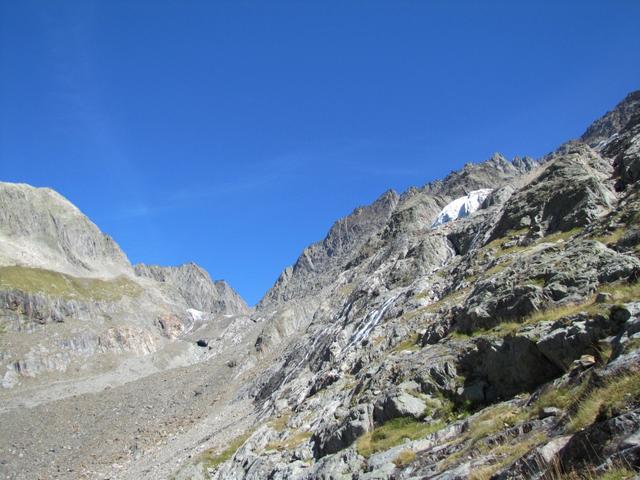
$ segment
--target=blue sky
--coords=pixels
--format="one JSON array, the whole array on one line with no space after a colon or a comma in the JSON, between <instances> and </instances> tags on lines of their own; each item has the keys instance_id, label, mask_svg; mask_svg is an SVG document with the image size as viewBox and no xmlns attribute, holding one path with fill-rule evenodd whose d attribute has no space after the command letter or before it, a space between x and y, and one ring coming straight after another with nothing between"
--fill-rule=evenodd
<instances>
[{"instance_id":1,"label":"blue sky","mask_svg":"<svg viewBox=\"0 0 640 480\"><path fill-rule=\"evenodd\" d=\"M193 260L206 268L214 278L225 278L253 305L306 245L323 237L333 221L391 188L401 191L443 176L467 162L486 159L494 152L539 156L582 131L630 91L640 88L640 4L637 0L567 1L259 1L64 1L0 0L0 179L53 187L71 200L120 244L132 261L171 265Z\"/></svg>"}]
</instances>

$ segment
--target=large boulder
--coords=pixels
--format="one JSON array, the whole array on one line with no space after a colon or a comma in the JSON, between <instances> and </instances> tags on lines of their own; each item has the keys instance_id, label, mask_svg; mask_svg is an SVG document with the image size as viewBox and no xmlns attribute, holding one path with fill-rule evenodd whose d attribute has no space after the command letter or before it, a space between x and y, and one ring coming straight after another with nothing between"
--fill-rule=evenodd
<instances>
[{"instance_id":1,"label":"large boulder","mask_svg":"<svg viewBox=\"0 0 640 480\"><path fill-rule=\"evenodd\" d=\"M321 429L313 435L312 440L314 447L314 454L315 458L320 458L340 451L351 445L359 437L373 428L373 407L368 404L360 404L351 409L344 418L341 423L337 424L332 422Z\"/></svg>"},{"instance_id":2,"label":"large boulder","mask_svg":"<svg viewBox=\"0 0 640 480\"><path fill-rule=\"evenodd\" d=\"M417 419L421 419L425 413L426 405L424 401L416 396L404 391L400 391L382 396L376 403L374 407L374 420L378 423L383 423L394 418L405 417L411 417Z\"/></svg>"}]
</instances>

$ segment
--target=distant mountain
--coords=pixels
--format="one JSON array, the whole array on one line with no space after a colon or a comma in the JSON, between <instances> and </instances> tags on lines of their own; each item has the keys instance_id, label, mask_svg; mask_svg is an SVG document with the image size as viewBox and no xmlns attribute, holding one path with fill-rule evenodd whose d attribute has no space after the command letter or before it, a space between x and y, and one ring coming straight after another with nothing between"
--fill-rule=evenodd
<instances>
[{"instance_id":1,"label":"distant mountain","mask_svg":"<svg viewBox=\"0 0 640 480\"><path fill-rule=\"evenodd\" d=\"M111 277L123 274L132 274L132 269L126 256L111 238L103 233L76 207L56 192L47 188L37 188L24 184L0 183L0 265L21 265L49 269L82 276L100 276Z\"/></svg>"},{"instance_id":2,"label":"distant mountain","mask_svg":"<svg viewBox=\"0 0 640 480\"><path fill-rule=\"evenodd\" d=\"M150 266L142 264L135 265L135 275L154 279L159 282L166 283L175 287L190 307L205 312L235 314L249 314L249 308L245 302L226 282L221 280L213 282L206 271L194 263L190 263L174 267Z\"/></svg>"}]
</instances>

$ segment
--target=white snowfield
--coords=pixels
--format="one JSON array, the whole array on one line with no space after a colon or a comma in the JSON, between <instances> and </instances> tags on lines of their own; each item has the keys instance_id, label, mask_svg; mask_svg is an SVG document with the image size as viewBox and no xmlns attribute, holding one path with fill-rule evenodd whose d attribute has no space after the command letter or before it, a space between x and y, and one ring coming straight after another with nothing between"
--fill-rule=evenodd
<instances>
[{"instance_id":1,"label":"white snowfield","mask_svg":"<svg viewBox=\"0 0 640 480\"><path fill-rule=\"evenodd\" d=\"M480 189L469 193L468 195L455 199L444 207L432 224L432 228L436 227L457 219L465 217L478 210L487 196L494 190L490 189Z\"/></svg>"}]
</instances>

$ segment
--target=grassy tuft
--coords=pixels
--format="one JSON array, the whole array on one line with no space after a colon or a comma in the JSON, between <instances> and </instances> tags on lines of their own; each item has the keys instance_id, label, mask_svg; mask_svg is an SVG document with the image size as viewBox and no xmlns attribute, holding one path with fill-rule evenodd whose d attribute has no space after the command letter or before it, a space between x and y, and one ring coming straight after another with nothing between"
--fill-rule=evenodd
<instances>
[{"instance_id":1,"label":"grassy tuft","mask_svg":"<svg viewBox=\"0 0 640 480\"><path fill-rule=\"evenodd\" d=\"M594 237L593 239L605 244L605 245L617 243L627 230L626 228L618 228L612 232L599 236Z\"/></svg>"},{"instance_id":2,"label":"grassy tuft","mask_svg":"<svg viewBox=\"0 0 640 480\"><path fill-rule=\"evenodd\" d=\"M511 442L504 443L490 449L487 453L497 457L498 461L494 464L485 466L478 469L471 473L469 477L470 480L490 480L495 474L545 441L547 437L542 433L538 433L515 443Z\"/></svg>"},{"instance_id":3,"label":"grassy tuft","mask_svg":"<svg viewBox=\"0 0 640 480\"><path fill-rule=\"evenodd\" d=\"M290 451L296 448L309 439L312 435L312 433L308 431L301 431L299 432L295 432L294 434L283 440L271 442L266 445L266 450Z\"/></svg>"},{"instance_id":4,"label":"grassy tuft","mask_svg":"<svg viewBox=\"0 0 640 480\"><path fill-rule=\"evenodd\" d=\"M199 457L199 463L202 464L206 474L207 469L212 469L232 458L239 448L244 444L251 434L251 431L245 434L235 438L226 449L219 453L217 453L212 449L204 451Z\"/></svg>"},{"instance_id":5,"label":"grassy tuft","mask_svg":"<svg viewBox=\"0 0 640 480\"><path fill-rule=\"evenodd\" d=\"M634 404L640 403L640 372L632 372L610 379L604 386L591 390L579 404L578 408L571 420L569 427L569 431L576 431L592 424L600 414L610 417Z\"/></svg>"},{"instance_id":6,"label":"grassy tuft","mask_svg":"<svg viewBox=\"0 0 640 480\"><path fill-rule=\"evenodd\" d=\"M561 232L556 232L548 235L539 239L536 243L537 244L545 242L553 243L557 242L561 240L565 241L578 234L582 232L583 228L577 227L570 230Z\"/></svg>"},{"instance_id":7,"label":"grassy tuft","mask_svg":"<svg viewBox=\"0 0 640 480\"><path fill-rule=\"evenodd\" d=\"M497 264L485 271L483 275L484 277L488 277L494 275L495 275L505 270L512 263L510 262L503 262Z\"/></svg>"},{"instance_id":8,"label":"grassy tuft","mask_svg":"<svg viewBox=\"0 0 640 480\"><path fill-rule=\"evenodd\" d=\"M393 352L410 351L415 351L420 349L419 340L419 333L413 333L404 340L395 345L391 351Z\"/></svg>"},{"instance_id":9,"label":"grassy tuft","mask_svg":"<svg viewBox=\"0 0 640 480\"><path fill-rule=\"evenodd\" d=\"M359 454L366 458L377 452L387 450L401 443L406 439L413 440L423 437L440 429L444 426L444 422L427 423L421 422L409 417L402 417L391 420L360 437L356 443L356 447Z\"/></svg>"},{"instance_id":10,"label":"grassy tuft","mask_svg":"<svg viewBox=\"0 0 640 480\"><path fill-rule=\"evenodd\" d=\"M531 410L531 417L538 415L545 407L554 407L566 410L584 396L589 382L585 380L581 383L571 388L565 387L555 387L552 385L546 388L540 395L534 404Z\"/></svg>"},{"instance_id":11,"label":"grassy tuft","mask_svg":"<svg viewBox=\"0 0 640 480\"><path fill-rule=\"evenodd\" d=\"M467 296L470 292L471 288L463 288L450 293L444 296L437 301L422 308L418 310L429 312L433 312L437 311L441 307L447 305L452 305L458 303L462 303L462 299Z\"/></svg>"},{"instance_id":12,"label":"grassy tuft","mask_svg":"<svg viewBox=\"0 0 640 480\"><path fill-rule=\"evenodd\" d=\"M611 294L614 302L624 303L640 300L640 282L631 284L624 282L615 282L601 287L599 291L603 293L607 293Z\"/></svg>"},{"instance_id":13,"label":"grassy tuft","mask_svg":"<svg viewBox=\"0 0 640 480\"><path fill-rule=\"evenodd\" d=\"M583 302L576 304L563 305L558 307L554 307L536 312L526 318L523 324L533 324L546 321L555 321L565 317L571 316L581 312L585 312L589 314L606 314L608 310L606 306L594 303L595 295L593 295Z\"/></svg>"},{"instance_id":14,"label":"grassy tuft","mask_svg":"<svg viewBox=\"0 0 640 480\"><path fill-rule=\"evenodd\" d=\"M500 404L492 407L485 408L481 414L473 420L466 435L470 439L472 444L474 444L481 439L494 434L506 428L514 426L527 418L527 412L508 404Z\"/></svg>"},{"instance_id":15,"label":"grassy tuft","mask_svg":"<svg viewBox=\"0 0 640 480\"><path fill-rule=\"evenodd\" d=\"M291 414L289 413L285 413L269 422L270 427L277 432L283 432L288 424Z\"/></svg>"},{"instance_id":16,"label":"grassy tuft","mask_svg":"<svg viewBox=\"0 0 640 480\"><path fill-rule=\"evenodd\" d=\"M415 460L416 456L415 452L411 450L404 450L398 454L398 455L393 461L397 468L401 468L411 463Z\"/></svg>"}]
</instances>

